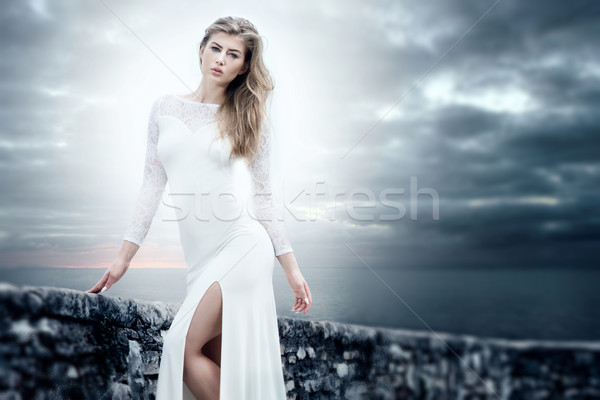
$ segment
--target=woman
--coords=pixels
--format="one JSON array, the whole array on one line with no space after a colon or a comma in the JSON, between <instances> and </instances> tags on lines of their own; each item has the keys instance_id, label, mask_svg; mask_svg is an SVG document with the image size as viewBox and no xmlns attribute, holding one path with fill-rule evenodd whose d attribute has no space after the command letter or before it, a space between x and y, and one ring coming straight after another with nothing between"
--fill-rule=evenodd
<instances>
[{"instance_id":1,"label":"woman","mask_svg":"<svg viewBox=\"0 0 600 400\"><path fill-rule=\"evenodd\" d=\"M270 129L265 117L267 99L273 89L273 83L262 59L263 46L261 37L250 22L241 18L225 17L217 20L207 28L199 50L202 79L197 89L189 96L163 95L154 102L150 115L143 184L119 256L95 287L87 291L95 293L108 289L123 276L149 229L167 182L171 191L170 200L177 216L181 241L187 265L187 294L164 339L157 385L157 400L191 399L260 400L282 400L286 398L281 361L276 311L272 285L275 256L283 268L296 299L292 311L307 313L312 304L312 296L300 270L282 225L275 217L275 209L270 196ZM241 188L245 178L251 180L252 198L243 195Z\"/></svg>"}]
</instances>

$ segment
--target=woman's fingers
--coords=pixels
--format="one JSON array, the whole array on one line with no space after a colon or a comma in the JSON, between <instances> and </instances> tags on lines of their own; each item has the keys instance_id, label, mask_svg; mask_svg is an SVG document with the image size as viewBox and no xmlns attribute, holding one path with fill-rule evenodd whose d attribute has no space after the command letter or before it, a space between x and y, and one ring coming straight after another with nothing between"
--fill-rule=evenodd
<instances>
[{"instance_id":1,"label":"woman's fingers","mask_svg":"<svg viewBox=\"0 0 600 400\"><path fill-rule=\"evenodd\" d=\"M309 289L308 285L305 281L303 284L305 294L302 301L302 306L299 310L304 312L304 314L307 314L310 309L312 305L312 296Z\"/></svg>"},{"instance_id":2,"label":"woman's fingers","mask_svg":"<svg viewBox=\"0 0 600 400\"><path fill-rule=\"evenodd\" d=\"M308 301L308 307L306 310L307 313L309 311L311 307L313 302L312 299L312 295L309 288L308 284L305 283L305 289L307 293Z\"/></svg>"},{"instance_id":3,"label":"woman's fingers","mask_svg":"<svg viewBox=\"0 0 600 400\"><path fill-rule=\"evenodd\" d=\"M292 311L296 311L296 310L301 304L301 300L298 298L296 298L296 300L293 306L292 307Z\"/></svg>"},{"instance_id":4,"label":"woman's fingers","mask_svg":"<svg viewBox=\"0 0 600 400\"><path fill-rule=\"evenodd\" d=\"M104 291L103 289L110 276L110 272L108 269L103 276L95 286L87 291L87 293L97 293L100 291Z\"/></svg>"},{"instance_id":5,"label":"woman's fingers","mask_svg":"<svg viewBox=\"0 0 600 400\"><path fill-rule=\"evenodd\" d=\"M298 271L286 275L295 297L294 303L290 311L298 313L301 312L307 313L312 303L312 296L309 289L307 284L301 273Z\"/></svg>"},{"instance_id":6,"label":"woman's fingers","mask_svg":"<svg viewBox=\"0 0 600 400\"><path fill-rule=\"evenodd\" d=\"M297 297L296 300L296 301L292 309L292 311L294 311L297 313L303 310L304 308L304 303L302 299Z\"/></svg>"},{"instance_id":7,"label":"woman's fingers","mask_svg":"<svg viewBox=\"0 0 600 400\"><path fill-rule=\"evenodd\" d=\"M302 303L300 299L297 299L295 304L292 310L292 311L296 311L294 312L298 313L301 311L302 311Z\"/></svg>"},{"instance_id":8,"label":"woman's fingers","mask_svg":"<svg viewBox=\"0 0 600 400\"><path fill-rule=\"evenodd\" d=\"M296 301L293 307L292 306L292 311L295 311L297 313L302 312L305 314L308 312L312 304L312 296L308 290L308 286L305 282L303 285L305 290L300 292L300 294L296 295Z\"/></svg>"}]
</instances>

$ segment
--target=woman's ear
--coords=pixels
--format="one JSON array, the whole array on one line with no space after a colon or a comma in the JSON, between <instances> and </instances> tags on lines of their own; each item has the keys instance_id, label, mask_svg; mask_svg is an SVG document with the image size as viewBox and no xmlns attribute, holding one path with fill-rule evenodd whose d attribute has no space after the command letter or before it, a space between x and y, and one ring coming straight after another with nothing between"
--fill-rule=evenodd
<instances>
[{"instance_id":1,"label":"woman's ear","mask_svg":"<svg viewBox=\"0 0 600 400\"><path fill-rule=\"evenodd\" d=\"M249 64L250 63L246 62L240 71L239 75L241 75L245 73L249 70Z\"/></svg>"},{"instance_id":2,"label":"woman's ear","mask_svg":"<svg viewBox=\"0 0 600 400\"><path fill-rule=\"evenodd\" d=\"M203 53L205 48L204 49L204 45L201 45L200 47L199 54L200 62L202 62Z\"/></svg>"}]
</instances>

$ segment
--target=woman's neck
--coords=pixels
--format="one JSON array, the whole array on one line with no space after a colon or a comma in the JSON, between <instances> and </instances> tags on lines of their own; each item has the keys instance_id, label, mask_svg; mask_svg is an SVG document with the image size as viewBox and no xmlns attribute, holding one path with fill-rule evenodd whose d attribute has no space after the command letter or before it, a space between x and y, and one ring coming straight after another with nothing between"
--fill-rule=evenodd
<instances>
[{"instance_id":1,"label":"woman's neck","mask_svg":"<svg viewBox=\"0 0 600 400\"><path fill-rule=\"evenodd\" d=\"M190 100L202 103L218 104L222 104L225 97L225 89L214 85L208 85L203 79L200 84L196 90L185 97Z\"/></svg>"}]
</instances>

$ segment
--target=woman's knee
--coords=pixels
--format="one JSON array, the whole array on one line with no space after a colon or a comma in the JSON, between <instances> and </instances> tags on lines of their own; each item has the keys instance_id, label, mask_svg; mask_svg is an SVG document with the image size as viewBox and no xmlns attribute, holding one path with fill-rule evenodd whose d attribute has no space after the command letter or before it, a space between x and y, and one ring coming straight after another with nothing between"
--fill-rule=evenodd
<instances>
[{"instance_id":1,"label":"woman's knee","mask_svg":"<svg viewBox=\"0 0 600 400\"><path fill-rule=\"evenodd\" d=\"M201 376L209 376L214 368L214 362L210 359L201 353L186 353L184 359L184 380L186 380L191 373L194 377Z\"/></svg>"}]
</instances>

